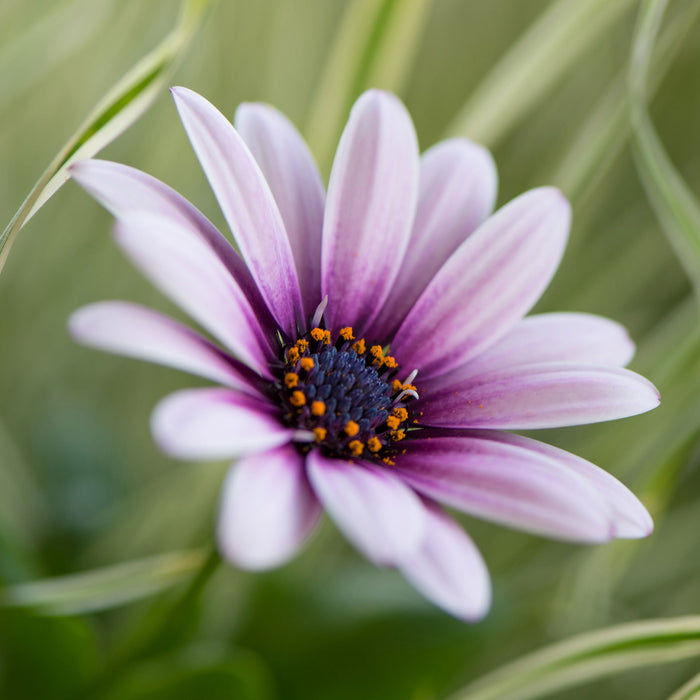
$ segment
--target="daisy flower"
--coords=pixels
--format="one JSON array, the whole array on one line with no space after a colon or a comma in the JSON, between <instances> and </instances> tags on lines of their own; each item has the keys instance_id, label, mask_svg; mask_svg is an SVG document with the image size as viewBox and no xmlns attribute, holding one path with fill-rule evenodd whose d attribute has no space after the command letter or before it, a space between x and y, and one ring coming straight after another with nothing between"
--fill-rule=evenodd
<instances>
[{"instance_id":1,"label":"daisy flower","mask_svg":"<svg viewBox=\"0 0 700 700\"><path fill-rule=\"evenodd\" d=\"M193 205L158 180L122 164L93 160L74 165L73 178L116 216L114 240L144 275L212 337L206 337L159 313L122 301L100 302L76 311L68 323L73 337L85 345L170 366L199 375L219 386L180 391L163 399L152 415L153 438L166 454L186 460L236 459L223 485L218 526L219 549L226 560L245 569L262 570L283 564L304 544L324 510L353 545L376 565L395 567L423 594L456 617L476 621L489 609L491 593L487 567L473 542L441 505L532 533L583 543L642 537L652 532L652 520L637 498L611 475L579 457L509 431L584 424L630 416L656 407L659 394L645 378L623 368L635 350L624 329L612 321L581 313L551 313L524 317L545 289L562 256L570 223L570 205L556 188L540 188L525 193L492 214L498 178L488 151L463 139L443 141L420 156L415 131L404 105L390 94L372 89L355 102L339 144L326 192L308 147L288 120L268 105L242 104L233 125L202 96L181 87L171 91L186 131L241 253Z\"/></svg>"}]
</instances>

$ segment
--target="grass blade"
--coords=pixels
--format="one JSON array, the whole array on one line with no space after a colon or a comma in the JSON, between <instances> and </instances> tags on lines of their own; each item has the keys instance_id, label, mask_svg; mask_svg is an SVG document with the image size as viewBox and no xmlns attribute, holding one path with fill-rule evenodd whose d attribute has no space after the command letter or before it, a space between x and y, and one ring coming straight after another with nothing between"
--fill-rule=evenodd
<instances>
[{"instance_id":1,"label":"grass blade","mask_svg":"<svg viewBox=\"0 0 700 700\"><path fill-rule=\"evenodd\" d=\"M697 674L668 698L668 700L700 700L700 674Z\"/></svg>"},{"instance_id":2,"label":"grass blade","mask_svg":"<svg viewBox=\"0 0 700 700\"><path fill-rule=\"evenodd\" d=\"M44 172L0 237L0 273L4 266L15 238L22 228L43 205L69 178L68 168L73 162L93 156L114 140L138 119L148 108L165 85L170 72L198 26L203 12L209 4L209 0L185 0L180 21L171 33L152 51L144 57L108 92L62 148Z\"/></svg>"},{"instance_id":3,"label":"grass blade","mask_svg":"<svg viewBox=\"0 0 700 700\"><path fill-rule=\"evenodd\" d=\"M165 554L111 566L102 569L40 581L21 584L9 587L0 593L0 607L32 607L45 614L58 615L72 615L109 609L159 593L184 580L201 566L205 558L205 553L199 549Z\"/></svg>"},{"instance_id":4,"label":"grass blade","mask_svg":"<svg viewBox=\"0 0 700 700\"><path fill-rule=\"evenodd\" d=\"M448 128L448 136L465 136L492 147L510 131L567 72L593 43L599 37L617 21L632 4L631 0L556 0L502 58L474 92Z\"/></svg>"},{"instance_id":5,"label":"grass blade","mask_svg":"<svg viewBox=\"0 0 700 700\"><path fill-rule=\"evenodd\" d=\"M429 0L354 0L348 6L326 68L312 109L307 131L308 141L322 170L328 171L337 140L352 103L361 92L372 86L399 92L418 46L419 34L424 25L423 20L430 6Z\"/></svg>"},{"instance_id":6,"label":"grass blade","mask_svg":"<svg viewBox=\"0 0 700 700\"><path fill-rule=\"evenodd\" d=\"M676 169L668 156L649 116L646 103L647 77L653 48L668 0L646 0L642 6L633 47L629 76L630 115L633 133L633 144L637 168L652 206L680 262L694 286L696 293L700 296L700 205Z\"/></svg>"},{"instance_id":7,"label":"grass blade","mask_svg":"<svg viewBox=\"0 0 700 700\"><path fill-rule=\"evenodd\" d=\"M684 617L638 622L612 627L579 636L543 649L503 667L453 695L449 700L527 700L586 683L626 670L674 661L700 655L700 616Z\"/></svg>"}]
</instances>

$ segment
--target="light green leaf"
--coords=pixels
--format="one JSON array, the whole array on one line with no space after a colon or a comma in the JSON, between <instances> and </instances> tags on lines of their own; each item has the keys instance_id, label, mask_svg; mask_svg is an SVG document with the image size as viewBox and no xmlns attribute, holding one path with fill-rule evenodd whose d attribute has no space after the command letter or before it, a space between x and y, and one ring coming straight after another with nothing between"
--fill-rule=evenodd
<instances>
[{"instance_id":1,"label":"light green leaf","mask_svg":"<svg viewBox=\"0 0 700 700\"><path fill-rule=\"evenodd\" d=\"M45 203L70 177L68 169L73 162L94 156L126 130L148 109L165 85L170 72L198 26L202 15L211 0L185 0L180 20L172 32L152 51L140 60L103 98L62 148L44 172L0 237L0 273L4 266L15 238L20 230Z\"/></svg>"},{"instance_id":2,"label":"light green leaf","mask_svg":"<svg viewBox=\"0 0 700 700\"><path fill-rule=\"evenodd\" d=\"M668 700L700 700L700 674L697 674L668 698Z\"/></svg>"},{"instance_id":3,"label":"light green leaf","mask_svg":"<svg viewBox=\"0 0 700 700\"><path fill-rule=\"evenodd\" d=\"M540 697L627 670L679 660L700 655L700 615L632 623L608 628L581 635L538 651L499 669L454 694L450 700L524 700Z\"/></svg>"},{"instance_id":4,"label":"light green leaf","mask_svg":"<svg viewBox=\"0 0 700 700\"><path fill-rule=\"evenodd\" d=\"M102 569L13 586L0 591L0 607L32 607L45 614L58 615L71 615L108 609L160 593L185 579L202 566L206 554L199 549L160 555L111 566Z\"/></svg>"},{"instance_id":5,"label":"light green leaf","mask_svg":"<svg viewBox=\"0 0 700 700\"><path fill-rule=\"evenodd\" d=\"M556 85L589 47L617 21L632 4L631 0L556 0L500 60L473 93L448 129L448 136L465 136L492 147L500 140L528 113L535 107L540 99Z\"/></svg>"},{"instance_id":6,"label":"light green leaf","mask_svg":"<svg viewBox=\"0 0 700 700\"><path fill-rule=\"evenodd\" d=\"M637 168L653 208L679 260L695 288L696 293L700 295L700 205L678 172L668 156L649 116L646 105L647 77L655 42L667 3L667 0L647 0L642 6L633 47L629 78L630 113Z\"/></svg>"},{"instance_id":7,"label":"light green leaf","mask_svg":"<svg viewBox=\"0 0 700 700\"><path fill-rule=\"evenodd\" d=\"M322 170L328 170L336 142L353 101L361 92L371 86L399 92L418 46L420 33L425 24L423 20L430 6L429 0L353 0L348 6L321 81L311 113L307 134L308 141Z\"/></svg>"}]
</instances>

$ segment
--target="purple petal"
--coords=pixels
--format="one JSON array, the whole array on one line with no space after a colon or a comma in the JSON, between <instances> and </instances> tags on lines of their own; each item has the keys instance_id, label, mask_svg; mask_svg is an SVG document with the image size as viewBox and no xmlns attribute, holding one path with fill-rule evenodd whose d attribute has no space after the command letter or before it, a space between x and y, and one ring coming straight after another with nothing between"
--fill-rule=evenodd
<instances>
[{"instance_id":1,"label":"purple petal","mask_svg":"<svg viewBox=\"0 0 700 700\"><path fill-rule=\"evenodd\" d=\"M448 430L430 437L412 440L406 453L397 458L394 470L413 488L431 498L479 517L552 538L585 542L605 542L615 536L614 518L606 500L592 483L561 461L544 454L493 438L487 439L477 432L463 432L457 435Z\"/></svg>"},{"instance_id":2,"label":"purple petal","mask_svg":"<svg viewBox=\"0 0 700 700\"><path fill-rule=\"evenodd\" d=\"M115 237L120 246L152 283L218 339L239 358L264 376L269 376L267 361L272 358L271 350L257 319L245 295L219 259L207 246L191 236L185 228L157 217L145 215L132 215L116 222Z\"/></svg>"},{"instance_id":3,"label":"purple petal","mask_svg":"<svg viewBox=\"0 0 700 700\"><path fill-rule=\"evenodd\" d=\"M137 213L152 214L179 225L208 245L236 280L248 298L260 321L272 329L274 323L245 264L230 243L200 211L178 193L152 176L122 164L95 159L76 162L70 169L75 180L117 218L124 218Z\"/></svg>"},{"instance_id":4,"label":"purple petal","mask_svg":"<svg viewBox=\"0 0 700 700\"><path fill-rule=\"evenodd\" d=\"M570 207L559 191L552 188L541 188L523 194L501 209L474 232L455 252L438 272L416 303L400 327L392 344L392 353L404 368L418 368L423 378L442 373L461 365L476 356L514 326L539 298L555 271L564 249L570 221Z\"/></svg>"},{"instance_id":5,"label":"purple petal","mask_svg":"<svg viewBox=\"0 0 700 700\"><path fill-rule=\"evenodd\" d=\"M417 495L390 472L365 463L360 464L344 460L324 458L317 449L310 453L307 459L307 469L311 483L317 496L330 516L352 544L374 563L381 565L398 565L420 548L425 530L425 509Z\"/></svg>"},{"instance_id":6,"label":"purple petal","mask_svg":"<svg viewBox=\"0 0 700 700\"><path fill-rule=\"evenodd\" d=\"M172 92L181 119L193 147L243 255L263 297L281 329L291 336L296 335L296 321L303 322L301 297L291 248L280 213L264 177L247 147L232 125L213 105L193 91L183 88L172 88Z\"/></svg>"},{"instance_id":7,"label":"purple petal","mask_svg":"<svg viewBox=\"0 0 700 700\"><path fill-rule=\"evenodd\" d=\"M192 460L212 460L227 459L269 449L290 442L293 432L283 427L279 420L271 413L271 408L258 399L222 388L180 390L168 396L157 405L152 415L151 426L155 441L166 454L179 459Z\"/></svg>"},{"instance_id":8,"label":"purple petal","mask_svg":"<svg viewBox=\"0 0 700 700\"><path fill-rule=\"evenodd\" d=\"M329 327L353 326L358 336L362 335L386 299L397 275L409 240L416 206L419 163L417 140L411 120L405 108L398 99L388 93L372 90L363 94L355 103L340 141L331 172L323 229L322 266L322 292L330 298L325 318Z\"/></svg>"},{"instance_id":9,"label":"purple petal","mask_svg":"<svg viewBox=\"0 0 700 700\"><path fill-rule=\"evenodd\" d=\"M459 246L490 214L494 206L497 187L496 167L490 154L485 148L463 139L451 139L440 143L425 152L421 159L418 204L411 237L399 274L379 316L371 325L376 337L390 338L422 292L443 264Z\"/></svg>"},{"instance_id":10,"label":"purple petal","mask_svg":"<svg viewBox=\"0 0 700 700\"><path fill-rule=\"evenodd\" d=\"M84 345L110 352L153 362L192 373L241 391L257 393L250 370L209 341L173 319L145 307L125 302L114 301L95 303L82 308L72 314L69 320L69 329L73 338Z\"/></svg>"},{"instance_id":11,"label":"purple petal","mask_svg":"<svg viewBox=\"0 0 700 700\"><path fill-rule=\"evenodd\" d=\"M533 364L569 362L623 367L633 358L635 347L624 327L611 320L598 316L581 313L547 313L524 318L509 332L486 351L464 365L444 374L429 379L423 386L424 391L436 391L453 386L474 377L496 371Z\"/></svg>"},{"instance_id":12,"label":"purple petal","mask_svg":"<svg viewBox=\"0 0 700 700\"><path fill-rule=\"evenodd\" d=\"M483 618L488 611L491 601L491 586L488 571L482 556L472 541L462 529L438 507L433 504L426 503L427 517L426 532L422 547L407 561L400 566L400 570L413 586L434 603L458 618L469 621L477 621Z\"/></svg>"},{"instance_id":13,"label":"purple petal","mask_svg":"<svg viewBox=\"0 0 700 700\"><path fill-rule=\"evenodd\" d=\"M647 510L635 495L617 479L609 473L580 457L550 445L518 435L493 431L480 431L479 436L484 439L488 439L512 445L530 451L535 458L540 455L547 460L555 461L583 477L600 495L606 501L614 516L613 526L615 538L639 538L648 536L653 530L653 521Z\"/></svg>"},{"instance_id":14,"label":"purple petal","mask_svg":"<svg viewBox=\"0 0 700 700\"><path fill-rule=\"evenodd\" d=\"M430 426L466 428L529 429L551 428L592 423L623 418L651 410L659 404L659 393L653 385L643 377L626 369L569 363L553 363L518 366L470 378L431 394L420 402L421 422Z\"/></svg>"},{"instance_id":15,"label":"purple petal","mask_svg":"<svg viewBox=\"0 0 700 700\"><path fill-rule=\"evenodd\" d=\"M235 125L258 164L273 194L283 220L291 245L304 304L305 318L310 318L321 300L321 238L323 222L325 191L319 172L312 156L303 139L288 119L275 109L264 104L244 103L236 110Z\"/></svg>"},{"instance_id":16,"label":"purple petal","mask_svg":"<svg viewBox=\"0 0 700 700\"><path fill-rule=\"evenodd\" d=\"M218 541L223 557L233 564L248 570L265 570L281 565L293 556L312 532L321 512L320 506L311 489L305 474L303 458L293 446L284 446L270 451L245 457L232 467L224 483L218 529Z\"/></svg>"}]
</instances>

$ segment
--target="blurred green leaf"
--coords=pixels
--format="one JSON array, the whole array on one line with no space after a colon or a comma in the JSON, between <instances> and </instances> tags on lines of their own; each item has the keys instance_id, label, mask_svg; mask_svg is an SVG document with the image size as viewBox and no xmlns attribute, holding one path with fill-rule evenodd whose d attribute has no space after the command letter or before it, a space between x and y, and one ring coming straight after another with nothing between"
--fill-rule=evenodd
<instances>
[{"instance_id":1,"label":"blurred green leaf","mask_svg":"<svg viewBox=\"0 0 700 700\"><path fill-rule=\"evenodd\" d=\"M399 92L418 46L418 41L430 3L426 0L353 0L348 6L321 81L311 113L307 134L309 143L322 170L327 170L338 138L353 102L363 90L373 87Z\"/></svg>"},{"instance_id":2,"label":"blurred green leaf","mask_svg":"<svg viewBox=\"0 0 700 700\"><path fill-rule=\"evenodd\" d=\"M632 52L629 76L630 113L637 168L653 208L680 262L694 285L696 293L700 295L700 206L692 192L676 169L668 156L649 116L647 109L647 76L656 39L668 0L646 0L641 10Z\"/></svg>"},{"instance_id":3,"label":"blurred green leaf","mask_svg":"<svg viewBox=\"0 0 700 700\"><path fill-rule=\"evenodd\" d=\"M160 593L180 582L199 568L204 561L205 555L200 549L166 554L116 565L93 571L8 587L0 592L0 605L7 607L32 607L52 615L69 615L104 610Z\"/></svg>"},{"instance_id":4,"label":"blurred green leaf","mask_svg":"<svg viewBox=\"0 0 700 700\"><path fill-rule=\"evenodd\" d=\"M632 0L556 0L548 8L500 60L476 89L448 128L448 135L467 137L491 147L503 138L518 122L521 118L531 111L577 62L588 48L617 21L632 4Z\"/></svg>"},{"instance_id":5,"label":"blurred green leaf","mask_svg":"<svg viewBox=\"0 0 700 700\"><path fill-rule=\"evenodd\" d=\"M171 70L191 39L210 0L185 0L180 20L174 30L151 52L141 59L102 99L83 123L65 144L44 172L0 237L0 273L4 266L15 238L20 230L45 203L70 177L68 169L73 162L94 156L126 130L148 109L165 85Z\"/></svg>"},{"instance_id":6,"label":"blurred green leaf","mask_svg":"<svg viewBox=\"0 0 700 700\"><path fill-rule=\"evenodd\" d=\"M0 612L0 697L10 699L33 698L44 700L73 700L81 695L94 677L99 662L97 638L92 628L86 621L74 618L61 618L43 617L27 611L5 611Z\"/></svg>"},{"instance_id":7,"label":"blurred green leaf","mask_svg":"<svg viewBox=\"0 0 700 700\"><path fill-rule=\"evenodd\" d=\"M579 134L572 142L552 180L572 199L583 198L597 184L610 165L626 145L630 130L628 104L625 87L628 76L627 68L615 80L591 112ZM681 49L685 39L700 11L700 5L692 3L673 18L660 37L656 59L650 70L650 92L654 93Z\"/></svg>"},{"instance_id":8,"label":"blurred green leaf","mask_svg":"<svg viewBox=\"0 0 700 700\"><path fill-rule=\"evenodd\" d=\"M240 651L232 652L193 648L182 654L164 656L146 664L141 664L120 677L109 690L92 696L104 700L202 700L267 700L273 697L270 680L267 671L257 656Z\"/></svg>"},{"instance_id":9,"label":"blurred green leaf","mask_svg":"<svg viewBox=\"0 0 700 700\"><path fill-rule=\"evenodd\" d=\"M700 674L697 674L668 698L668 700L698 700L700 697Z\"/></svg>"},{"instance_id":10,"label":"blurred green leaf","mask_svg":"<svg viewBox=\"0 0 700 700\"><path fill-rule=\"evenodd\" d=\"M630 623L584 634L535 652L497 670L454 694L450 700L527 700L596 680L622 671L670 662L700 655L700 617L686 617Z\"/></svg>"}]
</instances>

